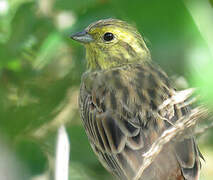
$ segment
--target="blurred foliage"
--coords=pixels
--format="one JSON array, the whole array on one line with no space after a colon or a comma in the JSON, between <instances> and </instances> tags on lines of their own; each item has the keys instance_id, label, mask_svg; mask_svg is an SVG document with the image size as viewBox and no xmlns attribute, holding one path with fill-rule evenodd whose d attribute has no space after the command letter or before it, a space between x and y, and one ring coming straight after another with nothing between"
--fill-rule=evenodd
<instances>
[{"instance_id":1,"label":"blurred foliage","mask_svg":"<svg viewBox=\"0 0 213 180\"><path fill-rule=\"evenodd\" d=\"M213 0L209 0L210 3L213 7Z\"/></svg>"},{"instance_id":2,"label":"blurred foliage","mask_svg":"<svg viewBox=\"0 0 213 180\"><path fill-rule=\"evenodd\" d=\"M0 140L4 139L15 154L32 176L43 173L48 167L48 157L54 155L55 135L58 126L63 123L67 123L67 129L69 133L71 144L71 158L70 173L73 180L90 179L112 179L109 175L102 167L92 152L83 129L78 112L77 97L81 76L85 70L86 66L84 49L77 43L70 40L69 37L70 33L79 31L95 20L112 17L122 19L136 25L138 29L144 36L149 48L151 49L153 59L170 75L184 76L188 82L192 85L202 86L204 90L204 95L207 91L212 94L213 85L212 80L213 75L212 70L213 66L208 64L199 69L200 65L193 67L188 58L195 53L197 49L205 49L204 53L209 54L207 45L195 24L189 12L182 1L172 1L168 0L154 1L148 1L144 0L132 2L125 0L80 0L82 1L71 0L0 0L0 133ZM205 143L211 145L213 144L209 135L205 139ZM198 70L201 74L208 72L201 78L196 75ZM198 56L202 59L204 56Z\"/></svg>"}]
</instances>

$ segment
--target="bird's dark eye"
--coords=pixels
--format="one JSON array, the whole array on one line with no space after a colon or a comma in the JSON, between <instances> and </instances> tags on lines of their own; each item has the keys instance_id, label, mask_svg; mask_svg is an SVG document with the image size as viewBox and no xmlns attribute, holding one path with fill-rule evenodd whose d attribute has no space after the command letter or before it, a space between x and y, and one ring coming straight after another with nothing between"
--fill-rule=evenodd
<instances>
[{"instance_id":1,"label":"bird's dark eye","mask_svg":"<svg viewBox=\"0 0 213 180\"><path fill-rule=\"evenodd\" d=\"M114 39L114 35L112 33L108 32L106 33L105 33L103 38L104 38L105 41L110 41Z\"/></svg>"}]
</instances>

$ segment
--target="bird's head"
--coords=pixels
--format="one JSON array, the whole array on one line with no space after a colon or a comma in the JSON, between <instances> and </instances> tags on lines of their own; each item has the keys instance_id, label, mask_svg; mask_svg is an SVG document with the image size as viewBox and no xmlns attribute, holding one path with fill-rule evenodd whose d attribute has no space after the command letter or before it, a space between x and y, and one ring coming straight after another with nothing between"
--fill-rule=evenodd
<instances>
[{"instance_id":1,"label":"bird's head","mask_svg":"<svg viewBox=\"0 0 213 180\"><path fill-rule=\"evenodd\" d=\"M115 19L105 19L93 23L88 26L84 31L77 33L71 36L71 38L83 44L86 48L86 57L88 62L88 66L90 70L103 69L108 69L126 64L133 63L137 61L141 61L142 62L150 59L150 54L148 49L143 39L139 33L136 28L123 21Z\"/></svg>"}]
</instances>

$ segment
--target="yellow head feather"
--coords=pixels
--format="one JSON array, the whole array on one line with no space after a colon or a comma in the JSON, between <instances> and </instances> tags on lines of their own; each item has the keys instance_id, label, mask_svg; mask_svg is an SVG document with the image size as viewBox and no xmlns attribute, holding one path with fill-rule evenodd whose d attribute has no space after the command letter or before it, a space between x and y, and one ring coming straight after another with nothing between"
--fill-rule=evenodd
<instances>
[{"instance_id":1,"label":"yellow head feather","mask_svg":"<svg viewBox=\"0 0 213 180\"><path fill-rule=\"evenodd\" d=\"M88 62L88 66L90 70L101 69L107 69L125 64L136 62L134 61L142 62L150 59L150 54L148 49L143 39L136 29L136 28L123 21L115 19L104 19L106 20L101 20L91 24L85 29L85 33L93 39L84 43L86 50L86 57Z\"/></svg>"}]
</instances>

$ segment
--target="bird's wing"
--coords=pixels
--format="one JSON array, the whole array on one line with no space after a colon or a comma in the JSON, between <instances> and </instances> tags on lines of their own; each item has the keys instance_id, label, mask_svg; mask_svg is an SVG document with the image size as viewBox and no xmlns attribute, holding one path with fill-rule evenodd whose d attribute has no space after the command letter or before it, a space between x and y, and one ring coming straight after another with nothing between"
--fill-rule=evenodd
<instances>
[{"instance_id":1,"label":"bird's wing","mask_svg":"<svg viewBox=\"0 0 213 180\"><path fill-rule=\"evenodd\" d=\"M175 121L180 116L187 112L180 109L177 113L177 108L170 106L160 112L158 111L158 107L167 99L173 95L174 91L170 86L167 76L158 68L150 64L145 66L141 65L131 65L124 67L110 70L87 73L83 76L79 100L81 114L86 132L95 151L107 169L111 171L122 179L133 177L138 169L142 162L142 152L146 152L150 146L162 132L166 128L172 124L162 119L165 118ZM184 151L180 147L176 152L180 166L184 168L193 169L192 164L195 164L195 158L189 154L196 152L196 146L193 144L189 144L194 140L190 139L181 143L189 145Z\"/></svg>"}]
</instances>

